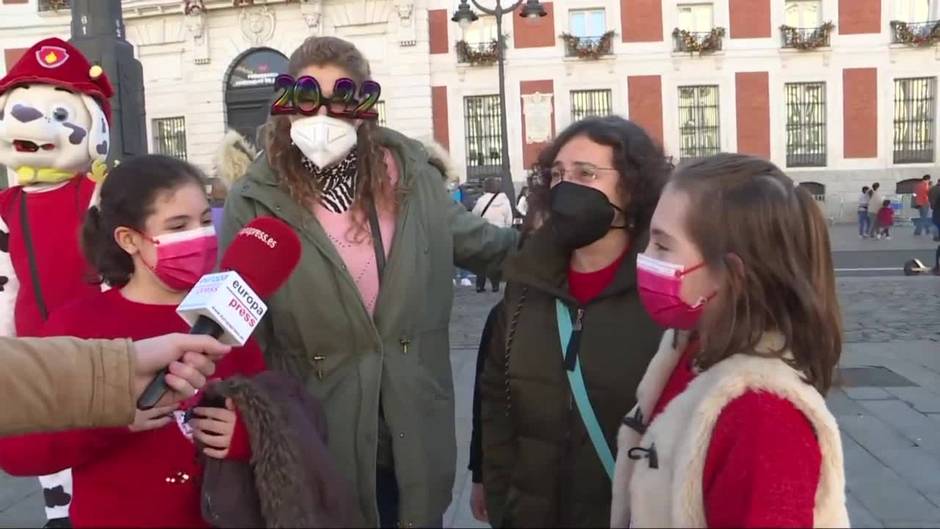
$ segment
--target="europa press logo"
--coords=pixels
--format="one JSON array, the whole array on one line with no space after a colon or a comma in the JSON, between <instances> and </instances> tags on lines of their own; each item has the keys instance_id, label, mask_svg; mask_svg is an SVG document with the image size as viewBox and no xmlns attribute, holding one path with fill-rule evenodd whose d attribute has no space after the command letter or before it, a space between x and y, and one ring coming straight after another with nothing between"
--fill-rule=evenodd
<instances>
[{"instance_id":1,"label":"europa press logo","mask_svg":"<svg viewBox=\"0 0 940 529\"><path fill-rule=\"evenodd\" d=\"M382 90L378 82L370 80L364 81L360 87L352 79L342 78L335 81L331 98L324 96L319 82L313 76L303 76L296 80L290 74L280 74L275 81L275 89L282 92L271 107L271 115L293 114L314 115L325 105L329 116L357 119L378 119L378 114L374 109Z\"/></svg>"}]
</instances>

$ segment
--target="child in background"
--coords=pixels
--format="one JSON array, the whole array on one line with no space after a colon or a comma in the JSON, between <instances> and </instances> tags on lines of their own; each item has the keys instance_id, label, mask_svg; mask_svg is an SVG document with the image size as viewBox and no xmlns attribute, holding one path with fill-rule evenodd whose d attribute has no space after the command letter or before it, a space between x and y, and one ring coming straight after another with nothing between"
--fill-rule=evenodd
<instances>
[{"instance_id":1,"label":"child in background","mask_svg":"<svg viewBox=\"0 0 940 529\"><path fill-rule=\"evenodd\" d=\"M878 235L878 239L885 239L890 240L890 229L893 225L894 211L891 205L891 201L886 199L882 201L882 206L877 213Z\"/></svg>"},{"instance_id":2,"label":"child in background","mask_svg":"<svg viewBox=\"0 0 940 529\"><path fill-rule=\"evenodd\" d=\"M99 208L90 209L81 235L85 256L112 289L74 302L53 314L43 332L49 336L64 335L82 338L130 338L136 340L190 329L175 311L177 306L202 275L212 272L216 262L217 244L201 173L193 166L170 157L150 155L130 158L112 170L102 188ZM247 460L251 454L246 432L229 400L224 408L194 408L195 419L185 422L185 412L198 397L180 405L140 411L131 427L80 430L0 439L0 467L14 475L40 475L72 467L74 487L70 515L74 527L206 527L201 514L200 470L194 441L200 441L207 457ZM253 375L265 369L262 353L252 341L234 350L217 364L215 378L226 378L236 374Z\"/></svg>"}]
</instances>

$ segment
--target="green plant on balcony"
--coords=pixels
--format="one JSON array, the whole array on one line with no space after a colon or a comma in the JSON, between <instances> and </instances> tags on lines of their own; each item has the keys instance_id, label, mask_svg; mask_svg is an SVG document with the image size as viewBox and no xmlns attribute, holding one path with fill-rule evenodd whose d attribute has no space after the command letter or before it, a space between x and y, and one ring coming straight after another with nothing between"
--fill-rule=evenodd
<instances>
[{"instance_id":1,"label":"green plant on balcony","mask_svg":"<svg viewBox=\"0 0 940 529\"><path fill-rule=\"evenodd\" d=\"M559 36L565 43L567 56L572 57L589 60L596 60L612 53L612 45L615 34L613 31L609 31L598 37L583 37L575 36L567 33L563 33Z\"/></svg>"},{"instance_id":2,"label":"green plant on balcony","mask_svg":"<svg viewBox=\"0 0 940 529\"><path fill-rule=\"evenodd\" d=\"M940 42L940 21L935 21L919 24L913 24L901 21L892 21L891 25L894 31L894 42L914 47L928 47Z\"/></svg>"},{"instance_id":3,"label":"green plant on balcony","mask_svg":"<svg viewBox=\"0 0 940 529\"><path fill-rule=\"evenodd\" d=\"M784 47L802 50L810 50L819 48L829 46L831 32L835 27L831 20L816 28L804 29L786 25L779 26L783 34L784 42Z\"/></svg>"},{"instance_id":4,"label":"green plant on balcony","mask_svg":"<svg viewBox=\"0 0 940 529\"><path fill-rule=\"evenodd\" d=\"M488 42L480 43L469 43L463 40L456 41L455 48L458 62L475 66L488 66L496 63L498 59L499 47L499 43L497 39L493 39ZM503 40L505 44L506 36L503 35Z\"/></svg>"},{"instance_id":5,"label":"green plant on balcony","mask_svg":"<svg viewBox=\"0 0 940 529\"><path fill-rule=\"evenodd\" d=\"M38 10L41 12L45 12L49 11L56 12L63 10L70 9L70 0L40 0L38 6Z\"/></svg>"},{"instance_id":6,"label":"green plant on balcony","mask_svg":"<svg viewBox=\"0 0 940 529\"><path fill-rule=\"evenodd\" d=\"M688 52L691 54L697 53L701 54L722 50L722 40L725 34L725 28L721 27L716 27L705 33L697 33L677 28L673 31L672 35L676 41L676 51Z\"/></svg>"}]
</instances>

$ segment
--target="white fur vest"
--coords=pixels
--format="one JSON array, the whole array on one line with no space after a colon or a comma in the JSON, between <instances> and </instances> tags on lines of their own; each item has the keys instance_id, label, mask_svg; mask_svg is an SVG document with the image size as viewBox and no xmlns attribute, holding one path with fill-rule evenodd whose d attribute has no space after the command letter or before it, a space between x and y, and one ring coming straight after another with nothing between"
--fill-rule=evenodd
<instances>
[{"instance_id":1,"label":"white fur vest","mask_svg":"<svg viewBox=\"0 0 940 529\"><path fill-rule=\"evenodd\" d=\"M652 411L666 383L686 348L688 335L669 330L664 335L658 352L650 364L637 392L637 406L628 417L638 418L646 428L643 436L627 425L622 426L618 436L618 452L613 487L611 527L706 527L702 483L704 466L714 426L723 408L733 400L749 390L763 390L785 398L804 414L814 427L822 455L821 474L815 498L814 527L848 527L842 445L837 424L818 391L803 381L799 373L781 360L735 354L698 375L683 393L676 397L650 425L642 415ZM782 344L782 337L769 333L760 342L756 351L777 350ZM632 460L627 454L637 447L633 454L639 460ZM655 444L655 458L647 451Z\"/></svg>"}]
</instances>

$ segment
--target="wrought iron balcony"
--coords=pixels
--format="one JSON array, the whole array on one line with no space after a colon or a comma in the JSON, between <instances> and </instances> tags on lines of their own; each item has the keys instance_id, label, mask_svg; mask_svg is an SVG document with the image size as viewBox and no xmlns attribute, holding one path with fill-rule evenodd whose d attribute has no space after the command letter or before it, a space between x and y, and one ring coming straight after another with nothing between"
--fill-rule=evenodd
<instances>
[{"instance_id":1,"label":"wrought iron balcony","mask_svg":"<svg viewBox=\"0 0 940 529\"><path fill-rule=\"evenodd\" d=\"M810 50L830 46L830 36L834 26L831 22L827 22L817 27L807 28L800 28L784 25L780 27L783 45L782 43L783 48L803 50Z\"/></svg>"},{"instance_id":2,"label":"wrought iron balcony","mask_svg":"<svg viewBox=\"0 0 940 529\"><path fill-rule=\"evenodd\" d=\"M691 32L677 28L673 30L674 44L674 50L677 52L687 52L691 54L698 53L700 54L713 52L721 50L725 29L721 27L717 27L708 32Z\"/></svg>"},{"instance_id":3,"label":"wrought iron balcony","mask_svg":"<svg viewBox=\"0 0 940 529\"><path fill-rule=\"evenodd\" d=\"M70 0L39 0L38 5L38 12L56 12L70 9Z\"/></svg>"},{"instance_id":4,"label":"wrought iron balcony","mask_svg":"<svg viewBox=\"0 0 940 529\"><path fill-rule=\"evenodd\" d=\"M560 35L565 44L565 49L566 57L574 57L584 59L597 59L603 56L612 54L613 48L612 44L615 33L611 30L602 35L593 37L576 36L566 33Z\"/></svg>"},{"instance_id":5,"label":"wrought iron balcony","mask_svg":"<svg viewBox=\"0 0 940 529\"><path fill-rule=\"evenodd\" d=\"M940 20L930 21L918 23L912 23L894 20L890 23L892 28L893 34L892 42L898 44L903 44L914 47L927 47L940 42Z\"/></svg>"},{"instance_id":6,"label":"wrought iron balcony","mask_svg":"<svg viewBox=\"0 0 940 529\"><path fill-rule=\"evenodd\" d=\"M496 63L498 59L498 50L499 42L494 39L488 42L471 43L461 40L456 42L455 49L457 55L458 63L476 66L488 66Z\"/></svg>"}]
</instances>

